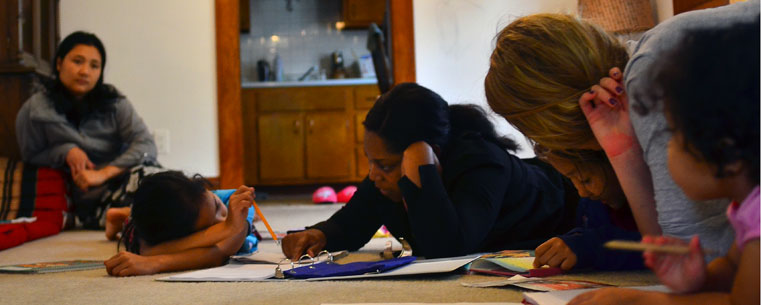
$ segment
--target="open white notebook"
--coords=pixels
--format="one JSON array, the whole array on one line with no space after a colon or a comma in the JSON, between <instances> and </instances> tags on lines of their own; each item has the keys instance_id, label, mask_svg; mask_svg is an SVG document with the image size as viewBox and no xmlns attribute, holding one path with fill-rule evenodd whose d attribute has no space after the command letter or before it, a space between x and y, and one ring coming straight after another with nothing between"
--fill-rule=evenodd
<instances>
[{"instance_id":1,"label":"open white notebook","mask_svg":"<svg viewBox=\"0 0 761 305\"><path fill-rule=\"evenodd\" d=\"M256 281L263 281L274 277L275 273L276 264L228 264L223 266L207 269L199 270L161 278L157 279L159 281L182 282L233 282Z\"/></svg>"}]
</instances>

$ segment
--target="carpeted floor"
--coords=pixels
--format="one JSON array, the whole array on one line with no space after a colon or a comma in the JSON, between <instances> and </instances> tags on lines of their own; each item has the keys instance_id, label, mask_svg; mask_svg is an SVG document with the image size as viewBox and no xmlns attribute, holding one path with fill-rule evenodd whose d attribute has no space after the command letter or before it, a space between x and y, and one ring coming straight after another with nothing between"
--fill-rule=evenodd
<instances>
[{"instance_id":1,"label":"carpeted floor","mask_svg":"<svg viewBox=\"0 0 761 305\"><path fill-rule=\"evenodd\" d=\"M498 279L490 276L451 274L425 275L389 279L311 282L201 283L172 283L154 281L167 274L124 278L115 278L107 275L105 269L31 275L0 274L0 303L5 304L236 304L306 304L339 303L426 302L434 303L453 302L521 302L523 290L515 288L464 288L460 283L487 281ZM30 242L21 246L0 252L0 265L74 259L88 259L105 260L116 253L116 244L105 240L103 232L91 231L67 231L55 236ZM266 202L259 205L275 231L284 231L313 224L330 216L341 205L312 205L283 202ZM656 284L656 279L649 271L619 273L594 273L563 275L562 278L591 280L617 285L635 286ZM341 261L371 260L378 258L377 254L385 243L385 239L374 239L364 248ZM278 247L271 241L265 241L259 246L270 250ZM264 226L260 224L256 226L264 231Z\"/></svg>"}]
</instances>

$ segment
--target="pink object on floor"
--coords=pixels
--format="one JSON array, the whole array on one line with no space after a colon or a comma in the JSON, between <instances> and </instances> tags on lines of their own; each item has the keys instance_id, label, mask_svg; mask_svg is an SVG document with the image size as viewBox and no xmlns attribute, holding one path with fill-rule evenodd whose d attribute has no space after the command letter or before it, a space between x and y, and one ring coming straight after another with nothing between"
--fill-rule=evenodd
<instances>
[{"instance_id":1,"label":"pink object on floor","mask_svg":"<svg viewBox=\"0 0 761 305\"><path fill-rule=\"evenodd\" d=\"M325 186L319 188L314 192L312 197L313 203L333 203L337 202L337 196L335 190L331 187Z\"/></svg>"},{"instance_id":2,"label":"pink object on floor","mask_svg":"<svg viewBox=\"0 0 761 305\"><path fill-rule=\"evenodd\" d=\"M337 202L342 203L347 203L351 199L355 192L356 192L357 188L356 186L348 186L343 189L337 193Z\"/></svg>"}]
</instances>

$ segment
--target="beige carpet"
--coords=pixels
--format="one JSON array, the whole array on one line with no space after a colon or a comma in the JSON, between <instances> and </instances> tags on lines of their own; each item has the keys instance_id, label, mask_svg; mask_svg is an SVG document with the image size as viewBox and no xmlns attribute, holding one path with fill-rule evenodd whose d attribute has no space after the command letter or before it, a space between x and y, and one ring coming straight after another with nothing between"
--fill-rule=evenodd
<instances>
[{"instance_id":1,"label":"beige carpet","mask_svg":"<svg viewBox=\"0 0 761 305\"><path fill-rule=\"evenodd\" d=\"M105 269L31 275L16 275L0 274L0 303L5 304L241 304L296 304L414 302L520 302L522 290L515 288L470 288L461 286L460 282L474 282L495 280L499 278L489 276L454 274L426 275L389 279L313 282L287 282L277 283L267 282L245 283L172 283L154 281L163 275L116 278L108 276ZM104 260L116 253L116 244L105 240L103 232L89 231L68 231L52 237L42 239L0 252L0 265L74 259L91 259ZM260 203L262 210L275 230L280 231L312 224L331 215L341 205L317 205ZM584 279L619 285L655 285L655 278L651 273L643 271L623 273L592 273L559 276L570 279ZM363 249L342 260L342 262L376 259L386 240L375 239ZM261 243L262 248L272 249L276 247L272 240ZM256 226L264 230L263 225Z\"/></svg>"}]
</instances>

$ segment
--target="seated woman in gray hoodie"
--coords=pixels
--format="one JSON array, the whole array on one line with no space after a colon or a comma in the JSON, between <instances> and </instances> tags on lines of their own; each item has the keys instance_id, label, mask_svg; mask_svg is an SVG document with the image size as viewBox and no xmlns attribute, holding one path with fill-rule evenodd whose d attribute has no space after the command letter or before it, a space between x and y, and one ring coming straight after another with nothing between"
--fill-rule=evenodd
<instances>
[{"instance_id":1,"label":"seated woman in gray hoodie","mask_svg":"<svg viewBox=\"0 0 761 305\"><path fill-rule=\"evenodd\" d=\"M104 45L93 33L75 32L66 37L59 45L52 64L53 78L47 81L43 89L26 101L17 115L16 132L23 160L28 163L62 169L69 172L72 180L72 198L77 216L85 228L99 228L102 214L105 209L103 198L108 190L119 184L129 168L138 165L156 163L157 149L151 134L128 100L112 86L103 83L103 72L106 62L106 55Z\"/></svg>"}]
</instances>

